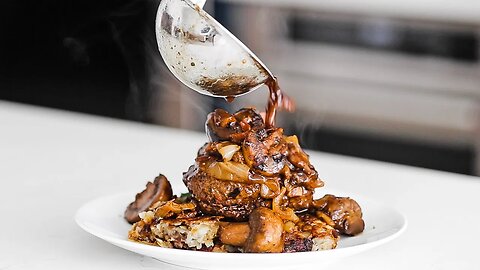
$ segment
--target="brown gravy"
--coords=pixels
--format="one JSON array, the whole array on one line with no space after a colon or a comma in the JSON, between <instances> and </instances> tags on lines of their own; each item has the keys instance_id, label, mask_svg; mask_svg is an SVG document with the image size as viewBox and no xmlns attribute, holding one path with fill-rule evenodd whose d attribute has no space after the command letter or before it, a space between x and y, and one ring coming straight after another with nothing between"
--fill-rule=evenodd
<instances>
[{"instance_id":1,"label":"brown gravy","mask_svg":"<svg viewBox=\"0 0 480 270\"><path fill-rule=\"evenodd\" d=\"M295 110L295 104L292 98L284 94L281 90L279 86L278 81L275 77L270 77L265 81L265 85L269 88L269 96L267 105L266 109L265 122L266 128L271 128L275 127L275 123L276 113L277 109L283 109L287 111L291 111ZM228 92L225 99L228 103L232 103L234 101L236 92ZM224 89L224 87L221 88Z\"/></svg>"},{"instance_id":2,"label":"brown gravy","mask_svg":"<svg viewBox=\"0 0 480 270\"><path fill-rule=\"evenodd\" d=\"M282 92L279 86L277 79L270 77L265 83L269 89L269 97L266 110L265 122L266 128L272 128L275 126L275 122L276 112L278 108L283 109L289 111L293 111L295 108L295 104L293 100Z\"/></svg>"},{"instance_id":3,"label":"brown gravy","mask_svg":"<svg viewBox=\"0 0 480 270\"><path fill-rule=\"evenodd\" d=\"M235 97L236 96L229 96L225 97L225 99L228 103L232 103L234 101Z\"/></svg>"}]
</instances>

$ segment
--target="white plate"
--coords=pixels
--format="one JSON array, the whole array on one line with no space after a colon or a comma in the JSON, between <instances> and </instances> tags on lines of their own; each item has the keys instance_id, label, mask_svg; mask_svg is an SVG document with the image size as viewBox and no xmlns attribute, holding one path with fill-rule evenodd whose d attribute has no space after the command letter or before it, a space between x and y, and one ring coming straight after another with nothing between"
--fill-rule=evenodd
<instances>
[{"instance_id":1,"label":"white plate","mask_svg":"<svg viewBox=\"0 0 480 270\"><path fill-rule=\"evenodd\" d=\"M204 269L229 269L274 268L278 269L295 268L308 265L318 266L331 263L341 258L355 254L385 243L399 236L406 228L407 223L403 215L393 209L371 200L351 195L351 197L356 199L363 209L366 226L364 232L359 235L352 237L342 236L336 249L324 251L275 254L247 254L202 252L164 248L132 242L127 239L127 233L131 226L123 219L123 214L126 207L134 198L135 192L129 192L100 198L87 203L78 210L75 217L77 224L86 231L115 245L133 252L154 258L166 263L186 267ZM349 193L329 192L329 193L341 196ZM327 189L321 189L322 193Z\"/></svg>"}]
</instances>

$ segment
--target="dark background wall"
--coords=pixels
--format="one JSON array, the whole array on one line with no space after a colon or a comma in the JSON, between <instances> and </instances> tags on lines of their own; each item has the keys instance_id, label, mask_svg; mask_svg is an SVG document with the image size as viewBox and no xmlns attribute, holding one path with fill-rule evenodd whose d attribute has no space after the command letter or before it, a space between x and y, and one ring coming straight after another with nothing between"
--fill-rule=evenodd
<instances>
[{"instance_id":1,"label":"dark background wall","mask_svg":"<svg viewBox=\"0 0 480 270\"><path fill-rule=\"evenodd\" d=\"M53 0L21 1L9 0L0 2L0 98L10 100L107 116L145 121L149 121L142 111L145 102L148 98L147 93L139 90L145 88L140 84L145 83L146 72L144 47L153 41L150 37L154 37L153 25L156 8L155 1L138 0L134 1L125 0L107 1L81 0Z\"/></svg>"},{"instance_id":2,"label":"dark background wall","mask_svg":"<svg viewBox=\"0 0 480 270\"><path fill-rule=\"evenodd\" d=\"M118 0L106 1L84 0L49 0L25 1L5 0L0 2L0 99L13 101L149 123L153 122L148 108L152 93L149 83L149 58L156 47L154 29L154 19L159 0ZM401 141L325 129L313 126L299 130L294 125L286 127L289 134L302 132L302 144L309 148L330 152L468 174L474 174L474 152L472 148L452 148L443 146ZM215 7L216 14L220 21L228 26L228 5L218 3ZM214 103L212 107L220 106Z\"/></svg>"}]
</instances>

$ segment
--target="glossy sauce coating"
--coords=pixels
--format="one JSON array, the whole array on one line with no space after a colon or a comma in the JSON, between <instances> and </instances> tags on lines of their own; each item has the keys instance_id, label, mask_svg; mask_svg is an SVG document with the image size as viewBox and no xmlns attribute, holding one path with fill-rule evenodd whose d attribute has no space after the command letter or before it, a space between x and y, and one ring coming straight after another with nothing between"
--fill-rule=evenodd
<instances>
[{"instance_id":1,"label":"glossy sauce coating","mask_svg":"<svg viewBox=\"0 0 480 270\"><path fill-rule=\"evenodd\" d=\"M282 92L276 78L271 78L265 83L269 90L269 97L267 105L266 112L265 122L266 128L271 128L275 127L275 123L276 113L277 109L284 109L288 111L292 111L296 108L293 100Z\"/></svg>"}]
</instances>

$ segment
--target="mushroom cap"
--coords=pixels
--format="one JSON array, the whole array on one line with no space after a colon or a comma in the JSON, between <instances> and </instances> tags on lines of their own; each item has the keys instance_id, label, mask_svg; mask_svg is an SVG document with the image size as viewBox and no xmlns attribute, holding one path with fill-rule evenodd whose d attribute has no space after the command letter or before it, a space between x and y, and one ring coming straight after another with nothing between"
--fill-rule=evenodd
<instances>
[{"instance_id":1,"label":"mushroom cap","mask_svg":"<svg viewBox=\"0 0 480 270\"><path fill-rule=\"evenodd\" d=\"M145 189L140 193L136 194L135 199L132 203L129 204L124 214L124 218L131 224L140 221L139 213L140 213L146 210L154 203L158 201L167 201L171 199L173 195L172 189L170 183L164 175L160 174L159 176L155 178L153 182L148 182Z\"/></svg>"}]
</instances>

